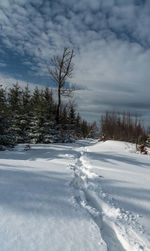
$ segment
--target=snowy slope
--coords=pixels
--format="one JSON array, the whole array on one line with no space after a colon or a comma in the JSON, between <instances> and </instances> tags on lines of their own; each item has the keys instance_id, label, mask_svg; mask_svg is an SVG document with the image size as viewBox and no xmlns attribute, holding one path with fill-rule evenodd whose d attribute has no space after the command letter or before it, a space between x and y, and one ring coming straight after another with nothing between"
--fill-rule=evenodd
<instances>
[{"instance_id":1,"label":"snowy slope","mask_svg":"<svg viewBox=\"0 0 150 251\"><path fill-rule=\"evenodd\" d=\"M74 144L70 144L32 145L30 151L24 151L24 145L17 146L14 151L0 152L0 251L22 251L26 250L43 251L57 251L61 250L68 251L107 251L146 251L150 250L150 156L143 156L135 153L132 145L122 142L108 141L104 143L97 143L93 141L80 141Z\"/></svg>"},{"instance_id":2,"label":"snowy slope","mask_svg":"<svg viewBox=\"0 0 150 251\"><path fill-rule=\"evenodd\" d=\"M32 150L24 152L24 146L20 146L14 151L0 152L0 251L36 251L63 250L67 251L74 250L99 250L100 245L106 246L101 240L97 225L93 221L86 211L75 205L70 184L73 177L73 173L68 166L73 162L76 155L75 147L57 144L55 145L40 145L32 146Z\"/></svg>"},{"instance_id":3,"label":"snowy slope","mask_svg":"<svg viewBox=\"0 0 150 251\"><path fill-rule=\"evenodd\" d=\"M131 251L146 250L150 250L150 156L142 155L135 153L135 145L122 142L108 141L104 143L98 143L92 146L84 148L79 159L78 158L75 170L75 180L80 179L80 191L84 191L85 200L81 202L82 206L88 210L99 227L102 237L105 241L109 250L126 250ZM93 208L95 211L93 214Z\"/></svg>"}]
</instances>

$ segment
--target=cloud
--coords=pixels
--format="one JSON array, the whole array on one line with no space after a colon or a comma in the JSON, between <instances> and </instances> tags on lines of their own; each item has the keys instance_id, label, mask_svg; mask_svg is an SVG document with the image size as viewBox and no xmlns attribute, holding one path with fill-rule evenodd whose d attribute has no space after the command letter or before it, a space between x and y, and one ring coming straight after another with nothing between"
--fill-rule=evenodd
<instances>
[{"instance_id":1,"label":"cloud","mask_svg":"<svg viewBox=\"0 0 150 251\"><path fill-rule=\"evenodd\" d=\"M36 86L40 89L43 87L41 85L37 85L30 82L20 81L22 80L17 80L13 78L9 78L1 74L0 77L0 87L1 85L5 88L8 89L14 87L12 86L18 82L20 87L23 89L28 85L29 85L31 91L33 91L34 90Z\"/></svg>"},{"instance_id":2,"label":"cloud","mask_svg":"<svg viewBox=\"0 0 150 251\"><path fill-rule=\"evenodd\" d=\"M145 50L136 44L129 45L127 42L122 43L115 40L112 42L101 41L102 44L92 43L81 51L79 60L76 59L76 63L77 67L75 77L79 86L87 89L79 93L79 103L81 104L83 115L85 110L91 111L91 114L97 111L97 115L106 110L117 110L131 111L137 113L144 114L148 112L150 108L150 101L149 97L150 89L150 73L149 69L150 61L150 51ZM84 104L86 108L82 108Z\"/></svg>"},{"instance_id":3,"label":"cloud","mask_svg":"<svg viewBox=\"0 0 150 251\"><path fill-rule=\"evenodd\" d=\"M28 68L28 73L34 75L48 78L47 67L53 54L60 54L65 46L75 49L76 55L74 62L75 64L75 72L73 80L81 90L76 94L80 110L89 117L99 116L101 110L118 108L139 111L145 114L150 107L148 96L150 89L149 81L150 77L149 64L150 66L150 18L149 20L150 1L138 0L83 0L79 1L71 0L57 0L53 1L43 0L6 0L0 2L0 26L1 32L0 45L0 51L3 51L3 59L2 63L5 63L4 59L8 57L9 52L22 58L22 64Z\"/></svg>"},{"instance_id":4,"label":"cloud","mask_svg":"<svg viewBox=\"0 0 150 251\"><path fill-rule=\"evenodd\" d=\"M7 64L0 62L0 67L6 67L7 65Z\"/></svg>"}]
</instances>

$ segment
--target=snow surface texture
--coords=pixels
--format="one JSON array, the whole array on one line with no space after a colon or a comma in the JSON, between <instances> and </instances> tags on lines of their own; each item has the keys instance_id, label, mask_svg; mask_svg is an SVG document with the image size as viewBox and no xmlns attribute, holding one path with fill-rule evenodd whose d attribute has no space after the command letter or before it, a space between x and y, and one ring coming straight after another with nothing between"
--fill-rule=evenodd
<instances>
[{"instance_id":1,"label":"snow surface texture","mask_svg":"<svg viewBox=\"0 0 150 251\"><path fill-rule=\"evenodd\" d=\"M26 250L31 251L58 251L62 250L67 251L107 251L146 251L150 250L150 155L136 154L134 145L122 142L108 141L104 143L91 141L81 141L71 144L31 145L31 150L24 151L25 145L17 146L14 151L10 151L0 152L0 251L22 251Z\"/></svg>"}]
</instances>

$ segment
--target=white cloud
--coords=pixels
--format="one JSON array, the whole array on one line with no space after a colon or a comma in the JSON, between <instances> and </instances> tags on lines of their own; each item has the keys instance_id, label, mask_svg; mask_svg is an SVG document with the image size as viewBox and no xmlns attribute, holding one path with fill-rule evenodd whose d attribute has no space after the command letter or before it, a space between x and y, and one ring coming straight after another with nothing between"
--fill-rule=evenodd
<instances>
[{"instance_id":1,"label":"white cloud","mask_svg":"<svg viewBox=\"0 0 150 251\"><path fill-rule=\"evenodd\" d=\"M34 84L30 82L26 82L18 79L12 78L7 77L2 74L0 74L0 86L1 84L4 88L8 89L14 87L12 86L18 82L20 87L23 89L27 86L28 83L29 86L31 91L35 89L36 85L38 88L42 88L42 86L40 85Z\"/></svg>"},{"instance_id":2,"label":"white cloud","mask_svg":"<svg viewBox=\"0 0 150 251\"><path fill-rule=\"evenodd\" d=\"M0 62L0 67L6 67L7 65L7 64Z\"/></svg>"},{"instance_id":3,"label":"white cloud","mask_svg":"<svg viewBox=\"0 0 150 251\"><path fill-rule=\"evenodd\" d=\"M127 0L100 0L88 0L74 1L76 0L48 1L24 0L6 0L0 2L0 23L3 29L1 38L6 47L17 53L22 57L27 54L36 63L30 67L34 70L36 75L41 75L45 76L47 74L47 66L52 55L62 52L64 46L75 47L76 56L74 61L76 70L74 80L84 91L77 92L79 107L84 114L99 114L99 110L118 106L123 108L141 110L145 113L145 106L149 107L148 93L150 92L150 83L149 85L150 73L149 69L150 61L150 20L149 18L150 2L146 0L144 5L135 5L135 1ZM28 62L24 63L29 65Z\"/></svg>"}]
</instances>

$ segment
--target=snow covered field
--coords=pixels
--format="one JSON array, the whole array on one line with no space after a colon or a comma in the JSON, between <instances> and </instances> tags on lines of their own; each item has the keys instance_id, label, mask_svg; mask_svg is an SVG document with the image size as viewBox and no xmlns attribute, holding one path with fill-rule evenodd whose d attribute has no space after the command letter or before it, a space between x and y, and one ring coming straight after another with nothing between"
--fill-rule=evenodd
<instances>
[{"instance_id":1,"label":"snow covered field","mask_svg":"<svg viewBox=\"0 0 150 251\"><path fill-rule=\"evenodd\" d=\"M111 141L96 143L98 142L90 141L81 141L71 144L32 145L30 151L24 151L24 145L17 146L15 150L11 151L0 152L0 251L58 251L62 250L67 251L119 251L123 250L132 251L146 251L150 250L150 155L145 156L135 153L135 146L128 143Z\"/></svg>"}]
</instances>

